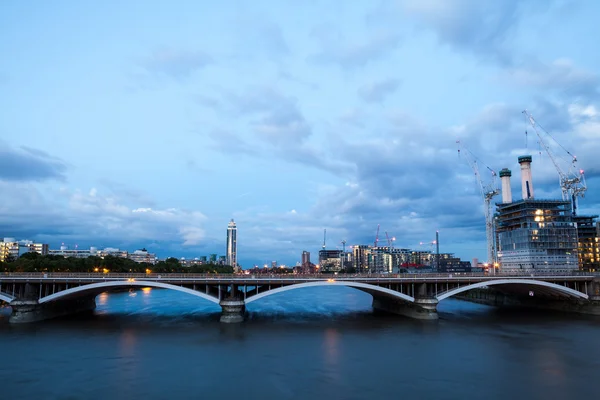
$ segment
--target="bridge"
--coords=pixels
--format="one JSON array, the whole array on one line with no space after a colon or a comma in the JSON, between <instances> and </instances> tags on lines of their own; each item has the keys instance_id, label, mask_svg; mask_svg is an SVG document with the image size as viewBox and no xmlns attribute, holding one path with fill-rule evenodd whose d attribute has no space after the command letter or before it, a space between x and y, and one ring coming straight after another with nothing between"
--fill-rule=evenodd
<instances>
[{"instance_id":1,"label":"bridge","mask_svg":"<svg viewBox=\"0 0 600 400\"><path fill-rule=\"evenodd\" d=\"M95 296L103 292L149 287L179 291L220 305L222 309L221 322L240 322L244 320L246 305L271 295L301 288L323 286L346 286L371 294L373 298L373 308L419 319L437 319L437 304L445 299L455 296L477 302L494 305L518 305L557 309L600 315L600 276L592 274L534 274L489 276L482 274L408 274L386 275L271 275L162 274L45 273L0 273L0 299L12 307L11 323L32 322L95 309Z\"/></svg>"}]
</instances>

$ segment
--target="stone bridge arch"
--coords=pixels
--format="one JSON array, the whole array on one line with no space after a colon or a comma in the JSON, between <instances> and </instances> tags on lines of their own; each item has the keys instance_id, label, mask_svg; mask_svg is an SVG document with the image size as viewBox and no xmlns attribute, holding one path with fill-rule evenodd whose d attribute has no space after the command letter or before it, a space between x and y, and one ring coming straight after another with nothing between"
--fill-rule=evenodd
<instances>
[{"instance_id":1,"label":"stone bridge arch","mask_svg":"<svg viewBox=\"0 0 600 400\"><path fill-rule=\"evenodd\" d=\"M327 281L319 281L295 284L293 284L265 291L249 297L245 301L246 305L263 298L275 294L307 287L330 286L343 286L355 288L370 294L375 298L379 295L387 297L412 303L414 301L414 297L404 294L394 290L379 286L370 284L352 281L345 281L329 280Z\"/></svg>"},{"instance_id":2,"label":"stone bridge arch","mask_svg":"<svg viewBox=\"0 0 600 400\"><path fill-rule=\"evenodd\" d=\"M202 298L216 304L219 304L219 299L208 294L188 288L166 283L154 281L106 281L108 282L93 283L67 289L41 298L37 301L41 304L85 295L96 296L105 291L116 288L125 287L139 287L137 288L147 287L167 289L178 291Z\"/></svg>"},{"instance_id":3,"label":"stone bridge arch","mask_svg":"<svg viewBox=\"0 0 600 400\"><path fill-rule=\"evenodd\" d=\"M543 293L569 297L577 299L589 299L589 295L578 291L558 284L530 279L500 279L494 280L480 282L465 286L458 287L437 295L438 302L445 299L470 290L484 287L508 285L522 285L530 287L533 291L541 289Z\"/></svg>"}]
</instances>

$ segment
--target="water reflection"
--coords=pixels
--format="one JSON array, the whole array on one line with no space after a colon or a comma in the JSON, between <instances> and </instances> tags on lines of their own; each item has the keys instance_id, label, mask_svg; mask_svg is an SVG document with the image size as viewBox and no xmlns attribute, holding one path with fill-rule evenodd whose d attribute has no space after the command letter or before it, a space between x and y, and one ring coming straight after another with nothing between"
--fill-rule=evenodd
<instances>
[{"instance_id":1,"label":"water reflection","mask_svg":"<svg viewBox=\"0 0 600 400\"><path fill-rule=\"evenodd\" d=\"M104 292L102 293L96 297L96 305L99 306L105 306L107 305L108 297L108 292Z\"/></svg>"},{"instance_id":2,"label":"water reflection","mask_svg":"<svg viewBox=\"0 0 600 400\"><path fill-rule=\"evenodd\" d=\"M4 363L0 363L1 393L18 393L21 399L58 398L194 398L211 399L232 397L298 399L368 399L405 397L440 399L469 398L503 399L510 398L595 398L594 385L599 372L600 347L596 346L598 319L561 314L499 312L493 308L451 300L442 301L439 321L419 321L372 312L370 295L347 288L308 288L272 296L253 303L251 312L255 317L242 324L227 325L219 323L219 306L195 297L166 290L144 288L134 296L129 292L99 294L97 312L93 318L60 320L29 326L13 326L0 322L0 343L11 344L2 347Z\"/></svg>"}]
</instances>

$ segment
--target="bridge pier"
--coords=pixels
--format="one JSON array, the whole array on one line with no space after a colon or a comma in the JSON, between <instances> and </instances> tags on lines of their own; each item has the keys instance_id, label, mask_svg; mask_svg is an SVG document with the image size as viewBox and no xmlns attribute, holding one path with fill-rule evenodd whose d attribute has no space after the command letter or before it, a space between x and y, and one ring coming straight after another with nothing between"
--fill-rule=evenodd
<instances>
[{"instance_id":1,"label":"bridge pier","mask_svg":"<svg viewBox=\"0 0 600 400\"><path fill-rule=\"evenodd\" d=\"M9 319L9 323L31 323L84 312L92 311L96 308L95 297L80 298L60 301L54 301L40 304L37 300L15 300L8 304L12 307L12 313Z\"/></svg>"},{"instance_id":2,"label":"bridge pier","mask_svg":"<svg viewBox=\"0 0 600 400\"><path fill-rule=\"evenodd\" d=\"M396 314L415 319L428 320L434 320L438 319L437 308L437 299L430 297L426 297L416 298L414 303L381 296L375 297L374 295L372 306L374 309Z\"/></svg>"},{"instance_id":3,"label":"bridge pier","mask_svg":"<svg viewBox=\"0 0 600 400\"><path fill-rule=\"evenodd\" d=\"M222 309L221 317L220 318L220 322L225 323L239 323L244 321L245 317L245 303L243 300L235 298L228 298L223 300L219 303Z\"/></svg>"}]
</instances>

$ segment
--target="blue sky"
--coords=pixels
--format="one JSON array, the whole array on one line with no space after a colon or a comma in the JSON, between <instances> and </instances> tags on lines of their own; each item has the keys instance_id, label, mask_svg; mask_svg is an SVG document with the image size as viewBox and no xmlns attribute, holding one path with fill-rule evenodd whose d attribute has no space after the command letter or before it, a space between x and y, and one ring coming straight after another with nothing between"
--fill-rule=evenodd
<instances>
[{"instance_id":1,"label":"blue sky","mask_svg":"<svg viewBox=\"0 0 600 400\"><path fill-rule=\"evenodd\" d=\"M0 206L0 235L60 244L136 249L144 246L162 257L224 254L227 222L233 217L238 225L239 259L244 267L273 261L295 265L304 249L317 254L326 228L329 248L373 242L377 226L397 238L395 246L420 249L440 231L441 252L453 252L467 260L486 257L483 209L475 179L465 160L458 157L456 140L461 140L481 161L498 171L505 166L513 170L513 198L520 196L518 154L532 153L536 197L559 197L556 172L520 113L525 107L565 147L578 156L580 167L585 168L589 190L580 204L581 212L600 213L600 75L600 54L597 50L599 3L595 1L442 0L353 2L328 1L108 2L47 1L34 4L7 2L0 3Z\"/></svg>"}]
</instances>

